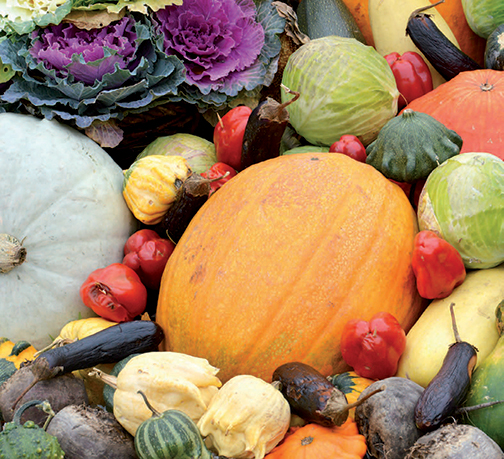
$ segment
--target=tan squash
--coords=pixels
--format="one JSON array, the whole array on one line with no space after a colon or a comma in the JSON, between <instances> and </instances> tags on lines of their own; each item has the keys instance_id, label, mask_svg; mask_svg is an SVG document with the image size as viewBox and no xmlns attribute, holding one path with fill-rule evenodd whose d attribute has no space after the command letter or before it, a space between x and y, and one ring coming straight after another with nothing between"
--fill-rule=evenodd
<instances>
[{"instance_id":1,"label":"tan squash","mask_svg":"<svg viewBox=\"0 0 504 459\"><path fill-rule=\"evenodd\" d=\"M238 374L251 374L270 381L275 368L286 362L301 361L313 366L326 376L350 369L341 358L339 344L343 325L351 318L360 317L368 321L377 311L390 311L408 331L422 310L422 301L418 295L410 261L417 226L415 214L403 191L372 167L340 154L305 153L283 156L256 164L241 172L213 195L195 216L168 261L161 283L156 320L165 331L164 349L202 357L221 369L219 376L223 382Z\"/></svg>"}]
</instances>

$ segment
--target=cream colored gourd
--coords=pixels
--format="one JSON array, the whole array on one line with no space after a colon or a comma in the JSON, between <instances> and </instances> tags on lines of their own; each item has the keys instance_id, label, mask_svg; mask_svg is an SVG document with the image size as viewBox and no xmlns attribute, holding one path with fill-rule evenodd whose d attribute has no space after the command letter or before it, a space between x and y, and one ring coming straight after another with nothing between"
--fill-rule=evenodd
<instances>
[{"instance_id":1,"label":"cream colored gourd","mask_svg":"<svg viewBox=\"0 0 504 459\"><path fill-rule=\"evenodd\" d=\"M130 359L116 377L104 376L104 381L110 383L111 379L116 386L113 401L113 409L114 415L118 421L130 434L134 435L139 425L153 415L148 408L138 391L142 391L156 411L163 412L172 409L182 411L190 417L194 422L198 421L221 386L221 382L216 375L219 370L209 364L207 360L180 353L170 352L151 352L138 355Z\"/></svg>"},{"instance_id":2,"label":"cream colored gourd","mask_svg":"<svg viewBox=\"0 0 504 459\"><path fill-rule=\"evenodd\" d=\"M7 336L14 341L28 340L38 349L46 347L68 321L96 315L80 299L79 288L92 270L122 261L124 244L139 224L127 207L121 193L123 173L121 169L104 150L84 134L57 122L20 114L2 113L0 119L0 233L11 235L19 241L26 252L24 261L8 270L1 261L0 284L0 336ZM10 263L12 258L0 249L0 257Z\"/></svg>"},{"instance_id":3,"label":"cream colored gourd","mask_svg":"<svg viewBox=\"0 0 504 459\"><path fill-rule=\"evenodd\" d=\"M478 349L477 358L477 365L482 362L493 349L498 340L499 336L495 323L495 308L504 298L504 264L494 268L474 271L469 272L463 284L456 288L447 298L432 301L407 334L407 341L406 348L399 362L397 376L406 377L425 388L439 370L450 345L455 342L450 311L450 303L455 303L454 310L457 326L461 339L473 345Z\"/></svg>"},{"instance_id":4,"label":"cream colored gourd","mask_svg":"<svg viewBox=\"0 0 504 459\"><path fill-rule=\"evenodd\" d=\"M220 456L231 457L238 459L261 459L278 444L285 435L290 424L290 409L289 404L277 388L261 379L250 375L238 375L227 381L212 400L207 410L200 419L197 424L201 433Z\"/></svg>"},{"instance_id":5,"label":"cream colored gourd","mask_svg":"<svg viewBox=\"0 0 504 459\"><path fill-rule=\"evenodd\" d=\"M406 34L406 28L408 20L412 12L417 9L432 4L427 0L369 0L369 19L376 50L384 56L392 52L397 52L401 54L408 51L414 51L420 54L429 66L432 75L434 88L435 88L446 81L432 66L425 57ZM445 34L448 39L458 47L460 47L452 31L440 13L434 7L425 12L432 14L432 19L441 31Z\"/></svg>"}]
</instances>

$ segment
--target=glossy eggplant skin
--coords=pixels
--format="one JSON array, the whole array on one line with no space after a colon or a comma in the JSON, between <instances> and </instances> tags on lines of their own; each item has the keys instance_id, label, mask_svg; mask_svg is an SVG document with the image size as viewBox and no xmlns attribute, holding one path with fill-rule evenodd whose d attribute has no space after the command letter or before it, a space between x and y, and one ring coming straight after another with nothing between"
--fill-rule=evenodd
<instances>
[{"instance_id":1,"label":"glossy eggplant skin","mask_svg":"<svg viewBox=\"0 0 504 459\"><path fill-rule=\"evenodd\" d=\"M462 72L481 69L480 65L453 44L443 33L430 18L429 14L421 12L413 12L409 19L407 24L406 33L411 39L416 46L430 63L446 80L450 80Z\"/></svg>"},{"instance_id":2,"label":"glossy eggplant skin","mask_svg":"<svg viewBox=\"0 0 504 459\"><path fill-rule=\"evenodd\" d=\"M470 387L472 373L477 361L477 351L475 347L463 341L453 343L450 347L439 371L426 388L420 397L415 408L415 423L420 430L427 431L436 429L444 421L455 413L456 409L462 405Z\"/></svg>"},{"instance_id":3,"label":"glossy eggplant skin","mask_svg":"<svg viewBox=\"0 0 504 459\"><path fill-rule=\"evenodd\" d=\"M299 362L290 362L280 366L274 371L272 380L280 382L280 390L289 403L292 412L308 422L312 422L326 426L333 426L334 422L329 418L322 414L333 394L338 389L333 386L330 381L314 368L306 364ZM345 395L341 393L345 399Z\"/></svg>"},{"instance_id":4,"label":"glossy eggplant skin","mask_svg":"<svg viewBox=\"0 0 504 459\"><path fill-rule=\"evenodd\" d=\"M38 367L51 372L51 376L42 374L40 379L48 379L48 377L88 368L101 364L114 363L119 361L131 354L156 351L164 337L163 329L153 321L143 320L136 320L117 324L86 337L63 346L53 348L43 352L31 363L33 372Z\"/></svg>"}]
</instances>

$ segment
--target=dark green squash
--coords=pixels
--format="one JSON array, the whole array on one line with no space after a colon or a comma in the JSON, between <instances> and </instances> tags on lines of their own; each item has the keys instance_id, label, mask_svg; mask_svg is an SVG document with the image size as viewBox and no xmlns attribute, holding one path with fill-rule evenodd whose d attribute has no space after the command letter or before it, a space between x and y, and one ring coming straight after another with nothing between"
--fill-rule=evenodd
<instances>
[{"instance_id":1,"label":"dark green squash","mask_svg":"<svg viewBox=\"0 0 504 459\"><path fill-rule=\"evenodd\" d=\"M113 402L114 394L116 389L108 384L104 384L103 393L103 397L107 411L113 413ZM110 375L117 377L119 373L129 361L132 358L139 355L137 352L121 360L114 365L110 373Z\"/></svg>"},{"instance_id":2,"label":"dark green squash","mask_svg":"<svg viewBox=\"0 0 504 459\"><path fill-rule=\"evenodd\" d=\"M457 133L427 114L406 108L402 113L389 121L385 125L380 131L377 138L366 149L367 158L366 162L374 167L386 177L399 182L412 183L425 178L439 165L451 157L459 154L462 146L462 139Z\"/></svg>"},{"instance_id":3,"label":"dark green squash","mask_svg":"<svg viewBox=\"0 0 504 459\"><path fill-rule=\"evenodd\" d=\"M500 400L504 400L504 324L503 318L504 314L504 300L499 303L496 309L496 322L500 337L494 348L480 364L475 370L472 377L468 395L464 405L466 407L492 402L496 402ZM464 422L475 426L484 432L491 438L502 448L504 448L504 431L502 427L502 421L504 418L504 403L494 405L482 408L467 413Z\"/></svg>"},{"instance_id":4,"label":"dark green squash","mask_svg":"<svg viewBox=\"0 0 504 459\"><path fill-rule=\"evenodd\" d=\"M140 424L135 434L134 440L136 453L140 459L212 459L212 454L205 445L197 426L191 418L183 412L178 410L168 410L162 413L157 412L150 404L144 394L139 391L148 407L152 412L153 416Z\"/></svg>"},{"instance_id":5,"label":"dark green squash","mask_svg":"<svg viewBox=\"0 0 504 459\"><path fill-rule=\"evenodd\" d=\"M486 42L484 57L484 67L488 69L497 70L504 70L504 24L501 24L491 33Z\"/></svg>"},{"instance_id":6,"label":"dark green squash","mask_svg":"<svg viewBox=\"0 0 504 459\"><path fill-rule=\"evenodd\" d=\"M342 0L302 0L299 5L296 12L297 13L299 29L311 39L315 39L331 35L349 38L354 38L362 43L366 44L365 39L349 9Z\"/></svg>"},{"instance_id":7,"label":"dark green squash","mask_svg":"<svg viewBox=\"0 0 504 459\"><path fill-rule=\"evenodd\" d=\"M64 458L64 453L59 444L57 438L47 433L45 428L54 414L50 408L49 403L39 400L31 400L20 407L16 412L12 421L5 424L3 431L0 434L0 458L37 458L60 459ZM22 425L20 421L23 412L32 406L36 406L50 414L43 429L32 421L27 421Z\"/></svg>"}]
</instances>

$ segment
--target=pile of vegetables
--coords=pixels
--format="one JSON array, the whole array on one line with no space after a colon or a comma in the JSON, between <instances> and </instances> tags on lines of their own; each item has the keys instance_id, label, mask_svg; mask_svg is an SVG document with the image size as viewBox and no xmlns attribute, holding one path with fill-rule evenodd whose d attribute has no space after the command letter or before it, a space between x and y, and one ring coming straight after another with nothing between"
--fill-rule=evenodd
<instances>
[{"instance_id":1,"label":"pile of vegetables","mask_svg":"<svg viewBox=\"0 0 504 459\"><path fill-rule=\"evenodd\" d=\"M498 0L370 0L162 0L26 3L0 5L0 197L5 203L0 214L0 457L267 459L306 457L368 459L504 458L504 394L502 383L504 288L504 162L500 116L504 61L504 8ZM126 135L118 123L146 117L156 132L154 111L175 105L191 107L200 115L189 132L160 133L123 157L114 152Z\"/></svg>"}]
</instances>

